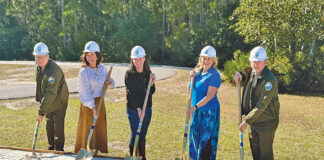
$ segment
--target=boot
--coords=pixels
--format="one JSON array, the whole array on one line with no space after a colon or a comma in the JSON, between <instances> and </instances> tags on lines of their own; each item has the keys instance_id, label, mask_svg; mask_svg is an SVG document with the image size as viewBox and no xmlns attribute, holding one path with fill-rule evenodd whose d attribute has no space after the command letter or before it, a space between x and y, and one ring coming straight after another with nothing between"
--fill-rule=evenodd
<instances>
[{"instance_id":1,"label":"boot","mask_svg":"<svg viewBox=\"0 0 324 160\"><path fill-rule=\"evenodd\" d=\"M142 160L146 160L145 154L145 150L146 140L142 141L140 141L139 144L139 156L143 157L142 158Z\"/></svg>"},{"instance_id":2,"label":"boot","mask_svg":"<svg viewBox=\"0 0 324 160\"><path fill-rule=\"evenodd\" d=\"M129 144L129 151L131 157L133 153L134 145L133 144Z\"/></svg>"}]
</instances>

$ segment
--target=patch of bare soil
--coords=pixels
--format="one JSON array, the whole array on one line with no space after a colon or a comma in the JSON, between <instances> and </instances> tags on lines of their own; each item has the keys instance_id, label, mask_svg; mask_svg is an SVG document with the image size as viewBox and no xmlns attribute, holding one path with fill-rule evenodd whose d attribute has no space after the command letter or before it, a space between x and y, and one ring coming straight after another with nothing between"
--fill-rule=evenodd
<instances>
[{"instance_id":1,"label":"patch of bare soil","mask_svg":"<svg viewBox=\"0 0 324 160\"><path fill-rule=\"evenodd\" d=\"M24 109L22 108L30 107L39 106L39 103L35 101L35 98L25 98L21 99L17 99L5 100L1 100L0 102L0 106L5 106L7 108L15 110Z\"/></svg>"}]
</instances>

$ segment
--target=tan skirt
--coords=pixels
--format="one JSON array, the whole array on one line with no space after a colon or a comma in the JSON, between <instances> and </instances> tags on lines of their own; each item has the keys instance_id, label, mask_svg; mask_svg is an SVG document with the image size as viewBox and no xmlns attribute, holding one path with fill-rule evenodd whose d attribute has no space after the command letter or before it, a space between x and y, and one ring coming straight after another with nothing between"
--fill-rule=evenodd
<instances>
[{"instance_id":1,"label":"tan skirt","mask_svg":"<svg viewBox=\"0 0 324 160\"><path fill-rule=\"evenodd\" d=\"M106 111L104 102L103 101L99 114L93 133L90 143L90 147L93 151L94 148L102 153L108 153L107 132L106 115ZM79 152L80 148L82 148L86 149L87 141L90 130L92 125L93 119L93 110L85 106L81 103L79 119L77 133L76 139L75 148L74 152L77 153ZM96 99L95 97L95 104L97 110L99 108L98 107L100 99L98 96Z\"/></svg>"}]
</instances>

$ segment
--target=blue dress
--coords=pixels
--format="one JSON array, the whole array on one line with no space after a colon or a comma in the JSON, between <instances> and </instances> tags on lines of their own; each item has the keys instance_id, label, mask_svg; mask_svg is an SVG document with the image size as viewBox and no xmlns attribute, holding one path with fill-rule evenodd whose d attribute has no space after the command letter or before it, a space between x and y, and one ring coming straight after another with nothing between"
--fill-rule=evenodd
<instances>
[{"instance_id":1,"label":"blue dress","mask_svg":"<svg viewBox=\"0 0 324 160\"><path fill-rule=\"evenodd\" d=\"M212 153L211 151L209 160L215 160L216 158L220 121L220 105L217 96L217 92L215 95L206 105L202 106L198 109L193 112L190 124L189 141L189 157L194 160L198 160L201 159L201 154L209 140L211 143ZM195 77L194 86L192 94L192 106L196 105L200 101L207 95L208 87L211 86L219 88L221 83L221 79L219 73L215 69L211 67L204 75L201 76L202 70L197 73Z\"/></svg>"}]
</instances>

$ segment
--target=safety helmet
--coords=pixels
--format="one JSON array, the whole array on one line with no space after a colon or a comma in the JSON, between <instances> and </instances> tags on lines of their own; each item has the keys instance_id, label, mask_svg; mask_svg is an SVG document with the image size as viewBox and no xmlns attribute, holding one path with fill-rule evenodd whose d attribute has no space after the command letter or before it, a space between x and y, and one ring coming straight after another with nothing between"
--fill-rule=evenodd
<instances>
[{"instance_id":1,"label":"safety helmet","mask_svg":"<svg viewBox=\"0 0 324 160\"><path fill-rule=\"evenodd\" d=\"M44 43L40 42L38 43L34 46L33 55L45 55L49 53L49 51L47 45Z\"/></svg>"},{"instance_id":2,"label":"safety helmet","mask_svg":"<svg viewBox=\"0 0 324 160\"><path fill-rule=\"evenodd\" d=\"M99 46L96 42L92 41L88 41L90 42L87 42L84 48L84 51L82 52L100 52L100 50Z\"/></svg>"},{"instance_id":3,"label":"safety helmet","mask_svg":"<svg viewBox=\"0 0 324 160\"><path fill-rule=\"evenodd\" d=\"M215 57L216 57L216 50L211 46L205 46L201 51L200 56Z\"/></svg>"},{"instance_id":4,"label":"safety helmet","mask_svg":"<svg viewBox=\"0 0 324 160\"><path fill-rule=\"evenodd\" d=\"M131 58L141 58L145 56L146 56L144 48L138 45L134 47L133 47L131 51Z\"/></svg>"},{"instance_id":5,"label":"safety helmet","mask_svg":"<svg viewBox=\"0 0 324 160\"><path fill-rule=\"evenodd\" d=\"M254 48L253 48L251 52L250 51L250 55L249 60L252 61L263 61L267 59L267 53L265 49L262 47L258 46Z\"/></svg>"}]
</instances>

